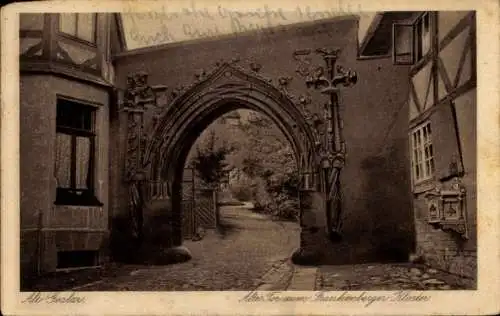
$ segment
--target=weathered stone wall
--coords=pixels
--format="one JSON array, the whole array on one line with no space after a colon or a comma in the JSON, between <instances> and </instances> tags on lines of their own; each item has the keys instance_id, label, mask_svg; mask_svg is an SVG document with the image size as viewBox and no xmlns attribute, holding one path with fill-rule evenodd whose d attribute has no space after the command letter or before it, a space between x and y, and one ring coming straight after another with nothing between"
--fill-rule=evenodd
<instances>
[{"instance_id":1,"label":"weathered stone wall","mask_svg":"<svg viewBox=\"0 0 500 316\"><path fill-rule=\"evenodd\" d=\"M341 177L345 215L343 229L348 248L356 252L351 261L358 261L362 258L369 260L398 253L402 256L412 250L414 236L409 193L409 161L407 143L407 122L408 68L403 66L393 66L391 58L366 60L357 60L357 19L353 17L343 17L331 21L283 28L270 33L255 33L190 43L174 44L155 50L121 56L116 61L117 86L125 88L127 75L139 71L148 72L150 85L167 85L170 91L181 85L190 85L195 79L195 75L202 69L211 70L219 59L229 61L236 56L240 58L238 65L248 69L251 62L262 64L261 75L272 79L274 84L280 76L289 76L293 78L288 87L288 91L297 97L308 92L304 80L295 71L299 63L292 57L296 49L342 48L338 64L358 72L359 82L353 87L343 89L341 93L341 110L344 121L344 132L347 148L347 162ZM117 184L112 193L112 214L117 218L126 211L127 195L126 187L120 183L124 165L125 124L119 124L120 117L112 122L111 133L113 140L111 169L117 171L112 173L112 183ZM309 91L312 98L311 110L323 117L323 105L328 98L318 91ZM324 66L323 60L318 56L313 58L313 65ZM338 253L330 256L338 258Z\"/></svg>"},{"instance_id":2,"label":"weathered stone wall","mask_svg":"<svg viewBox=\"0 0 500 316\"><path fill-rule=\"evenodd\" d=\"M102 256L105 252L108 226L108 131L107 127L109 95L107 91L96 87L48 75L24 75L20 81L20 147L21 227L21 270L26 273L35 272L38 263L42 272L53 271L57 267L57 250L102 250ZM56 120L57 95L99 104L96 116L96 147L95 196L105 205L101 207L78 207L54 206L56 187L54 175ZM91 229L95 232L84 232Z\"/></svg>"}]
</instances>

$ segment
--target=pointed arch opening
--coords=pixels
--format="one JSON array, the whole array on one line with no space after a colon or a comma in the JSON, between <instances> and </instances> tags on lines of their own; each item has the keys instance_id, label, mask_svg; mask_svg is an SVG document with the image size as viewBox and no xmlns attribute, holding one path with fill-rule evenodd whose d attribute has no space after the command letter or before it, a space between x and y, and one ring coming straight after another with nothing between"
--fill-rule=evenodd
<instances>
[{"instance_id":1,"label":"pointed arch opening","mask_svg":"<svg viewBox=\"0 0 500 316\"><path fill-rule=\"evenodd\" d=\"M252 110L263 114L272 120L290 143L295 154L295 159L300 173L314 169L317 164L314 149L315 143L312 131L302 113L289 97L265 80L254 75L249 74L231 65L224 64L220 68L177 98L163 114L155 130L152 140L146 150L144 158L145 168L149 174L149 178L156 181L163 181L167 183L170 198L171 230L173 245L177 246L182 244L182 227L181 222L182 216L182 181L185 162L191 148L201 133L217 118L231 111L242 109Z\"/></svg>"}]
</instances>

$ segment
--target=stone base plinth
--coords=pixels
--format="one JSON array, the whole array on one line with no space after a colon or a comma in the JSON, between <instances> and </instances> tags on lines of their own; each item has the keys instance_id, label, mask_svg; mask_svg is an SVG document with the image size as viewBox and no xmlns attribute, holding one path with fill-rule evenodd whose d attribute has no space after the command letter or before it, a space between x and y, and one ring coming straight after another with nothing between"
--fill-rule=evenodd
<instances>
[{"instance_id":1,"label":"stone base plinth","mask_svg":"<svg viewBox=\"0 0 500 316\"><path fill-rule=\"evenodd\" d=\"M300 236L300 246L293 254L291 259L294 264L303 265L314 265L321 264L324 260L327 253L328 247L333 247L334 245L329 239L324 227L303 227Z\"/></svg>"},{"instance_id":2,"label":"stone base plinth","mask_svg":"<svg viewBox=\"0 0 500 316\"><path fill-rule=\"evenodd\" d=\"M168 248L161 249L161 248L154 249L150 246L145 246L141 248L137 257L137 261L143 264L156 265L163 265L180 263L188 261L192 258L191 252L187 248L183 246L179 246Z\"/></svg>"},{"instance_id":3,"label":"stone base plinth","mask_svg":"<svg viewBox=\"0 0 500 316\"><path fill-rule=\"evenodd\" d=\"M291 259L294 264L301 265L315 265L319 264L322 258L322 254L320 252L308 251L307 249L301 248L299 247L292 255Z\"/></svg>"}]
</instances>

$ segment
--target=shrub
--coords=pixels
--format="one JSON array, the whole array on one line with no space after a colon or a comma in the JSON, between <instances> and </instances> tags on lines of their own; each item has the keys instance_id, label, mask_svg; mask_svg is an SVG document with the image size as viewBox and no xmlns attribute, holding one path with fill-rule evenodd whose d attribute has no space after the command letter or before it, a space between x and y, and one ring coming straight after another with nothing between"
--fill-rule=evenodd
<instances>
[{"instance_id":1,"label":"shrub","mask_svg":"<svg viewBox=\"0 0 500 316\"><path fill-rule=\"evenodd\" d=\"M294 153L291 145L276 125L265 115L252 111L235 125L223 125L226 127L209 129L200 140L195 156L192 162L204 182L218 182L224 170L231 170L233 177L230 177L229 188L234 198L243 201L250 201L254 203L256 211L276 215L284 219L293 220L298 213L298 190L299 176Z\"/></svg>"},{"instance_id":2,"label":"shrub","mask_svg":"<svg viewBox=\"0 0 500 316\"><path fill-rule=\"evenodd\" d=\"M238 184L233 184L235 185L230 186L231 193L232 193L234 198L240 201L251 201L252 199L252 192L250 192L246 186Z\"/></svg>"},{"instance_id":3,"label":"shrub","mask_svg":"<svg viewBox=\"0 0 500 316\"><path fill-rule=\"evenodd\" d=\"M271 194L267 190L265 180L259 177L255 178L252 184L252 191L253 195L252 197L252 201L255 205L256 209L259 209L261 212L270 213L272 209L273 198Z\"/></svg>"},{"instance_id":4,"label":"shrub","mask_svg":"<svg viewBox=\"0 0 500 316\"><path fill-rule=\"evenodd\" d=\"M252 179L243 173L238 170L234 170L234 177L230 179L229 188L233 196L237 199L241 201L251 201L253 196L252 185Z\"/></svg>"},{"instance_id":5,"label":"shrub","mask_svg":"<svg viewBox=\"0 0 500 316\"><path fill-rule=\"evenodd\" d=\"M197 172L197 174L205 185L210 186L219 183L224 174L225 168L228 165L225 162L226 156L234 149L225 142L218 144L219 139L214 130L209 130L208 137L202 139L200 144L197 145L196 149L196 153L190 162Z\"/></svg>"}]
</instances>

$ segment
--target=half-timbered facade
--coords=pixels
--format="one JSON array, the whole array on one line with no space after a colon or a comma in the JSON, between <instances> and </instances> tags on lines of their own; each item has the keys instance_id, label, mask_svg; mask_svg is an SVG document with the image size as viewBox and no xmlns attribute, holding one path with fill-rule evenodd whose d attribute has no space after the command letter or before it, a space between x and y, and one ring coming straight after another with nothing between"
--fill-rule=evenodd
<instances>
[{"instance_id":1,"label":"half-timbered facade","mask_svg":"<svg viewBox=\"0 0 500 316\"><path fill-rule=\"evenodd\" d=\"M411 164L411 187L416 235L416 252L427 262L449 271L475 278L477 237L476 223L476 17L473 11L385 12L374 15L370 26L361 38L360 55L373 57L392 56L394 65L410 67L408 102L408 139Z\"/></svg>"}]
</instances>

